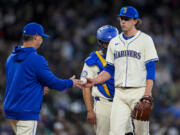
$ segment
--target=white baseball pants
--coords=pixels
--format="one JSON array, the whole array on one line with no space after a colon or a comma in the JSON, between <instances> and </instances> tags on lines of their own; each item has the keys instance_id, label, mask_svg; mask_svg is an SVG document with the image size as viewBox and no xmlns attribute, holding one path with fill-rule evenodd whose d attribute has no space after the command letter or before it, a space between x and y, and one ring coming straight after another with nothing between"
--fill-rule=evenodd
<instances>
[{"instance_id":1,"label":"white baseball pants","mask_svg":"<svg viewBox=\"0 0 180 135\"><path fill-rule=\"evenodd\" d=\"M94 108L94 110L96 114L96 119L97 121L95 129L96 133L96 135L109 135L110 129L110 121L111 121L110 119L112 106L112 102L109 101L105 99L101 99L101 97L99 101L95 101ZM129 120L127 126L125 130L126 133L133 132L132 122L130 121Z\"/></svg>"},{"instance_id":2,"label":"white baseball pants","mask_svg":"<svg viewBox=\"0 0 180 135\"><path fill-rule=\"evenodd\" d=\"M123 88L116 88L115 91L115 95L112 106L111 118L110 125L110 135L125 135L126 127L128 124L128 122L131 117L131 112L134 108L137 102L141 99L144 94L145 90L145 87L140 87L138 88L127 88L129 89ZM135 135L149 135L149 122L143 122L135 120L134 119L135 131Z\"/></svg>"},{"instance_id":3,"label":"white baseball pants","mask_svg":"<svg viewBox=\"0 0 180 135\"><path fill-rule=\"evenodd\" d=\"M7 119L10 124L12 127L16 135L35 135L36 133L37 125L37 121L35 120L28 120L24 121L20 120Z\"/></svg>"}]
</instances>

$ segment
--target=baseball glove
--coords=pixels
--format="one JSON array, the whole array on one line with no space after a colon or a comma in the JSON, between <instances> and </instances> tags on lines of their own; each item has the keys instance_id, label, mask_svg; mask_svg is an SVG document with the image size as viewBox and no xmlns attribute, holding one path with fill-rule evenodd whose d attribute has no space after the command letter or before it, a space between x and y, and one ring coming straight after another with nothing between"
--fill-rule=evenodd
<instances>
[{"instance_id":1,"label":"baseball glove","mask_svg":"<svg viewBox=\"0 0 180 135\"><path fill-rule=\"evenodd\" d=\"M131 117L134 119L144 121L149 121L150 115L152 108L152 101L153 103L152 98L151 96L143 96L140 100L135 106L133 112L132 110Z\"/></svg>"}]
</instances>

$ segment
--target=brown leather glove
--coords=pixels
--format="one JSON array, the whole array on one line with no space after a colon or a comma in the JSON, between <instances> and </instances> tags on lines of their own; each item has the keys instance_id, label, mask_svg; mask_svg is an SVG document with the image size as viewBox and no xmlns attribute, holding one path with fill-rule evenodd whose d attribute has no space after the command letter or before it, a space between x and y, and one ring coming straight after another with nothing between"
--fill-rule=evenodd
<instances>
[{"instance_id":1,"label":"brown leather glove","mask_svg":"<svg viewBox=\"0 0 180 135\"><path fill-rule=\"evenodd\" d=\"M132 110L131 117L134 119L144 121L149 121L150 117L150 115L152 108L152 97L150 96L143 96L140 100L135 106L133 112Z\"/></svg>"}]
</instances>

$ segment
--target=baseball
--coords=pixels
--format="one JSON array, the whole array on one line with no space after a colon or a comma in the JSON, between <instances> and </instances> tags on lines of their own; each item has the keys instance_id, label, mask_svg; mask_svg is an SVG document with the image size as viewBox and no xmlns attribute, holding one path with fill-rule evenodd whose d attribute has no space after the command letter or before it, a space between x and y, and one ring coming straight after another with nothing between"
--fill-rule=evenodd
<instances>
[{"instance_id":1,"label":"baseball","mask_svg":"<svg viewBox=\"0 0 180 135\"><path fill-rule=\"evenodd\" d=\"M83 84L87 83L87 79L85 78L82 79Z\"/></svg>"}]
</instances>

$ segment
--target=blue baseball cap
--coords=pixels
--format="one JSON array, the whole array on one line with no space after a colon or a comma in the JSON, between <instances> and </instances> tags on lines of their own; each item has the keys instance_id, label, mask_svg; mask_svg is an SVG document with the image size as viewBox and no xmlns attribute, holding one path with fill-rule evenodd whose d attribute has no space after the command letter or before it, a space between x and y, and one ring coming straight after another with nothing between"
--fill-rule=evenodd
<instances>
[{"instance_id":1,"label":"blue baseball cap","mask_svg":"<svg viewBox=\"0 0 180 135\"><path fill-rule=\"evenodd\" d=\"M120 12L118 16L123 16L135 19L139 19L139 14L136 8L135 8L131 6L124 6L126 7L122 7L120 10Z\"/></svg>"},{"instance_id":2,"label":"blue baseball cap","mask_svg":"<svg viewBox=\"0 0 180 135\"><path fill-rule=\"evenodd\" d=\"M49 38L49 35L45 34L44 31L44 27L43 29L42 25L32 22L33 23L30 23L26 25L25 26L23 30L23 34L34 35L39 35L43 37Z\"/></svg>"}]
</instances>

